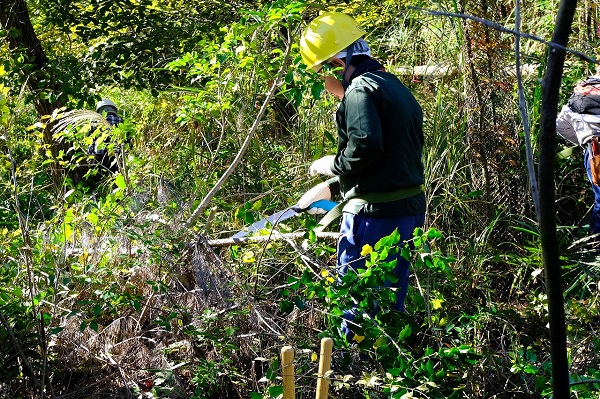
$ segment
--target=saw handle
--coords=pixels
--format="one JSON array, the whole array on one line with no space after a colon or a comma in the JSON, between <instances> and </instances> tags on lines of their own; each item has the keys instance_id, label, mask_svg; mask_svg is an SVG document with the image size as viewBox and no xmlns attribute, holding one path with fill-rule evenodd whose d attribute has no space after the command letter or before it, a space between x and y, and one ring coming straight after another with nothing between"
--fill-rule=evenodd
<instances>
[{"instance_id":1,"label":"saw handle","mask_svg":"<svg viewBox=\"0 0 600 399\"><path fill-rule=\"evenodd\" d=\"M293 210L299 213L307 211L308 209L315 208L320 208L329 211L334 208L337 204L336 202L328 200L321 199L314 202L310 204L311 205L307 208L300 208L296 205L297 206L292 207Z\"/></svg>"}]
</instances>

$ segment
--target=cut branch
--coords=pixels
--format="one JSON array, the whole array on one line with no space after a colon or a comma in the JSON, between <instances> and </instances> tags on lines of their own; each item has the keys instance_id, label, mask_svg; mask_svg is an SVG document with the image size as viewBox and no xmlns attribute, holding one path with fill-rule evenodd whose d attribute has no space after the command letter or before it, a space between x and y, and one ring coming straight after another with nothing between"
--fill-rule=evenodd
<instances>
[{"instance_id":1,"label":"cut branch","mask_svg":"<svg viewBox=\"0 0 600 399\"><path fill-rule=\"evenodd\" d=\"M291 233L274 235L252 236L240 238L232 238L209 240L208 242L211 247L222 247L234 245L238 245L242 246L247 244L267 241L286 240L296 240L304 238L306 232L297 232ZM334 232L316 232L316 237L321 238L335 240L339 239L340 233Z\"/></svg>"}]
</instances>

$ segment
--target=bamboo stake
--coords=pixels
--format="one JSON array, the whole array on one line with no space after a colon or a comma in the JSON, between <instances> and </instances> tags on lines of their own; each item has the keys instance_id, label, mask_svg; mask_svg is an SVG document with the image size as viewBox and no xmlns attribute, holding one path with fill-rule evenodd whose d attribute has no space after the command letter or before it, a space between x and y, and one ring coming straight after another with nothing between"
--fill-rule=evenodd
<instances>
[{"instance_id":1,"label":"bamboo stake","mask_svg":"<svg viewBox=\"0 0 600 399\"><path fill-rule=\"evenodd\" d=\"M330 370L332 349L333 347L333 340L330 338L323 338L321 341L321 347L319 367L317 384L316 393L316 399L328 399L328 393L329 381L325 378L325 374Z\"/></svg>"},{"instance_id":2,"label":"bamboo stake","mask_svg":"<svg viewBox=\"0 0 600 399\"><path fill-rule=\"evenodd\" d=\"M281 349L282 368L283 388L283 399L294 399L295 397L294 364L293 366L294 352L292 346L286 346Z\"/></svg>"}]
</instances>

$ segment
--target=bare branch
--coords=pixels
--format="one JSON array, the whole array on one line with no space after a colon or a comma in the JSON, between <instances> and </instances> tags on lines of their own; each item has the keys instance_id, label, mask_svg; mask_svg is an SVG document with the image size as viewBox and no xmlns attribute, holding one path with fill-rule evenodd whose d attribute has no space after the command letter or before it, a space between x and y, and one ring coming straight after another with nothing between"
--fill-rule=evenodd
<instances>
[{"instance_id":1,"label":"bare branch","mask_svg":"<svg viewBox=\"0 0 600 399\"><path fill-rule=\"evenodd\" d=\"M15 349L17 352L19 357L23 363L24 368L26 368L30 373L30 377L33 384L37 390L41 393L42 397L44 396L43 389L39 381L36 377L33 368L23 350L10 325L8 321L4 316L2 312L0 312L0 322L7 331Z\"/></svg>"},{"instance_id":2,"label":"bare branch","mask_svg":"<svg viewBox=\"0 0 600 399\"><path fill-rule=\"evenodd\" d=\"M520 35L515 35L515 58L516 62L515 66L519 99L519 108L523 123L525 143L527 167L528 171L530 188L535 210L535 214L539 217L539 203L537 181L533 157L533 153L531 143L531 135L529 119L527 111L527 106L522 79L521 66L520 41ZM520 33L520 0L516 0L515 23L516 31Z\"/></svg>"},{"instance_id":3,"label":"bare branch","mask_svg":"<svg viewBox=\"0 0 600 399\"><path fill-rule=\"evenodd\" d=\"M292 45L288 44L284 58L284 61L280 68L276 77L251 127L245 140L232 163L215 185L204 198L186 222L184 228L190 228L198 217L207 206L229 177L241 161L255 133L271 99L280 86L282 77L283 77L289 61Z\"/></svg>"}]
</instances>

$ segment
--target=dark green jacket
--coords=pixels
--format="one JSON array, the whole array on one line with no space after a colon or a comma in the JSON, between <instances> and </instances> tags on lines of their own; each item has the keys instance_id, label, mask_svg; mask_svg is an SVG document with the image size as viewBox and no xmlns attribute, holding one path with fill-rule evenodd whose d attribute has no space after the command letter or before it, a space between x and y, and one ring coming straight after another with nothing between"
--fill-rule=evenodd
<instances>
[{"instance_id":1,"label":"dark green jacket","mask_svg":"<svg viewBox=\"0 0 600 399\"><path fill-rule=\"evenodd\" d=\"M419 186L424 183L424 171L422 162L423 134L423 118L422 109L408 88L405 87L395 75L382 71L376 71L363 74L355 78L348 87L336 115L338 130L338 151L331 166L333 173L338 177L329 181L333 193L340 191L344 199L359 197L364 194L395 191L404 188ZM373 217L384 217L421 214L425 213L425 197L422 193L406 199L380 203L370 203L364 207L366 213Z\"/></svg>"}]
</instances>

